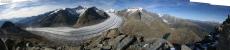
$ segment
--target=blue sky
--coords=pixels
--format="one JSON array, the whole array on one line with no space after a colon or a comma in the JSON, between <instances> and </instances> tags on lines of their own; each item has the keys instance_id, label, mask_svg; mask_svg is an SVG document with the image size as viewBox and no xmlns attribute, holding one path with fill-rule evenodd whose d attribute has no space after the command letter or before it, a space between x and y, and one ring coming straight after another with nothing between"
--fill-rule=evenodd
<instances>
[{"instance_id":1,"label":"blue sky","mask_svg":"<svg viewBox=\"0 0 230 50\"><path fill-rule=\"evenodd\" d=\"M45 13L46 12L51 11L57 9L69 7L76 7L79 5L81 5L87 7L95 6L101 9L105 9L103 10L109 9L113 9L120 10L124 9L129 8L141 7L151 12L159 13L164 14L170 14L170 15L182 18L189 19L205 21L209 21L220 22L224 21L228 13L230 13L230 4L227 3L230 3L226 0L222 0L221 5L220 2L215 2L215 0L209 1L201 0L203 1L197 0L192 0L192 2L189 1L191 0L7 0L10 2L0 2L0 19L7 19L23 17L27 17ZM198 2L203 2L201 3L196 3ZM210 3L208 4L205 3Z\"/></svg>"}]
</instances>

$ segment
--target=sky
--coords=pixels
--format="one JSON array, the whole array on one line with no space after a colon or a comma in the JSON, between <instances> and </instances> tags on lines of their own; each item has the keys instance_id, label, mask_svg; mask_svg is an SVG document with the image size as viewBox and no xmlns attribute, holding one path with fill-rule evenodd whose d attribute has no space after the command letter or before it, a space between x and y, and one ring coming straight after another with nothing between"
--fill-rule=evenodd
<instances>
[{"instance_id":1,"label":"sky","mask_svg":"<svg viewBox=\"0 0 230 50\"><path fill-rule=\"evenodd\" d=\"M86 7L96 6L97 8L105 10L109 9L113 9L120 10L130 8L140 7L144 8L144 9L154 13L167 14L181 18L197 20L206 21L220 22L224 21L228 13L229 15L230 11L230 0L0 0L0 20L3 19L8 19L24 17L37 16L35 15L43 14L43 13L57 9L64 8L71 8L76 7L80 5Z\"/></svg>"}]
</instances>

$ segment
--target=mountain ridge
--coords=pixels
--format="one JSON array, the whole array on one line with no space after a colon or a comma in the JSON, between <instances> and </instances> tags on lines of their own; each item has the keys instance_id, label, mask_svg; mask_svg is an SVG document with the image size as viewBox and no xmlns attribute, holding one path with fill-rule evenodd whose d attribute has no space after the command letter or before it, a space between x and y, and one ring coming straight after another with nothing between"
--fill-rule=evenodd
<instances>
[{"instance_id":1,"label":"mountain ridge","mask_svg":"<svg viewBox=\"0 0 230 50\"><path fill-rule=\"evenodd\" d=\"M52 26L50 27L65 26L70 26L74 25L77 20L78 20L78 16L82 13L82 10L83 12L85 8L81 7L83 6L79 6L75 8L68 8L58 9L53 11L38 15L39 16L35 16L27 18L24 20L19 21L18 24L19 25L28 25L25 27L48 27Z\"/></svg>"},{"instance_id":2,"label":"mountain ridge","mask_svg":"<svg viewBox=\"0 0 230 50\"><path fill-rule=\"evenodd\" d=\"M86 10L85 11L85 12L80 15L78 20L74 26L75 27L80 27L92 25L99 23L103 21L108 18L109 18L108 14L105 12L96 8L97 7L91 7Z\"/></svg>"}]
</instances>

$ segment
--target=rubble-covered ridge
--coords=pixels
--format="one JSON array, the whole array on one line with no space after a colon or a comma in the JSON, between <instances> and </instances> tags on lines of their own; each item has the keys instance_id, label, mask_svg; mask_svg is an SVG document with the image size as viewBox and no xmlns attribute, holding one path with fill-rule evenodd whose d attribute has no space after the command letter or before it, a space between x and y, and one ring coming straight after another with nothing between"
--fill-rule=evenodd
<instances>
[{"instance_id":1,"label":"rubble-covered ridge","mask_svg":"<svg viewBox=\"0 0 230 50\"><path fill-rule=\"evenodd\" d=\"M219 25L221 26L217 28L217 32L219 35L218 40L219 38L218 42L218 46L217 46L219 50L230 50L229 45L230 47L230 43L228 42L230 42L229 38L230 40L229 35L230 37L230 31L229 33L230 29L230 15L228 15L228 18L224 21L222 25Z\"/></svg>"},{"instance_id":2,"label":"rubble-covered ridge","mask_svg":"<svg viewBox=\"0 0 230 50\"><path fill-rule=\"evenodd\" d=\"M119 29L115 28L116 29L112 29L107 31L103 33L104 34L96 38L91 39L86 43L83 45L81 46L83 46L83 50L85 49L85 50L89 49L90 50L98 50L96 49L101 50L150 50L154 49L158 50L162 49L160 50L171 49L175 49L171 43L166 40L159 38L154 38L150 40L145 40L144 37L136 35L132 35L126 34L120 32Z\"/></svg>"},{"instance_id":3,"label":"rubble-covered ridge","mask_svg":"<svg viewBox=\"0 0 230 50\"><path fill-rule=\"evenodd\" d=\"M127 34L121 32L119 28L115 28L101 33L103 34L97 37L86 40L84 43L79 46L60 45L47 45L47 43L33 41L29 41L23 40L19 41L10 39L8 39L6 43L0 43L1 47L4 47L4 44L10 45L12 49L20 49L39 50L39 49L42 50L153 50L151 49L158 50L174 50L176 49L173 44L166 40L162 38L159 38L145 39L145 37L139 35ZM180 49L191 49L185 45L184 46L180 46L183 47Z\"/></svg>"}]
</instances>

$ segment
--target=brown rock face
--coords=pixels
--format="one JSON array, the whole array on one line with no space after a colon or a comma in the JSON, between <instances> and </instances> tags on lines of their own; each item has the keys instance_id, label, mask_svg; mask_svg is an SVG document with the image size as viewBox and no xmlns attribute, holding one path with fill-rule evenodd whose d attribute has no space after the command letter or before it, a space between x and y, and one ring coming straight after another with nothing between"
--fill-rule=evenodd
<instances>
[{"instance_id":1,"label":"brown rock face","mask_svg":"<svg viewBox=\"0 0 230 50\"><path fill-rule=\"evenodd\" d=\"M123 10L117 12L119 13L116 13L122 17L124 17L124 22L122 26L121 27L121 31L127 34L139 34L146 37L147 38L151 38L160 37L165 33L170 32L169 26L165 23L163 21L156 13L151 13L141 9L135 9L131 11L128 11L131 9L127 9Z\"/></svg>"},{"instance_id":2,"label":"brown rock face","mask_svg":"<svg viewBox=\"0 0 230 50\"><path fill-rule=\"evenodd\" d=\"M107 15L104 11L100 10L99 10L95 7L90 7L92 8L88 8L83 14L81 14L77 22L74 26L75 27L80 27L92 25L99 23L103 21L109 17L108 14Z\"/></svg>"},{"instance_id":3,"label":"brown rock face","mask_svg":"<svg viewBox=\"0 0 230 50\"><path fill-rule=\"evenodd\" d=\"M229 45L230 47L230 15L228 15L228 17L223 23L219 28L218 26L217 32L219 33L220 37L219 38L219 42L218 40L219 43L217 47L218 47L218 50L230 50Z\"/></svg>"}]
</instances>

